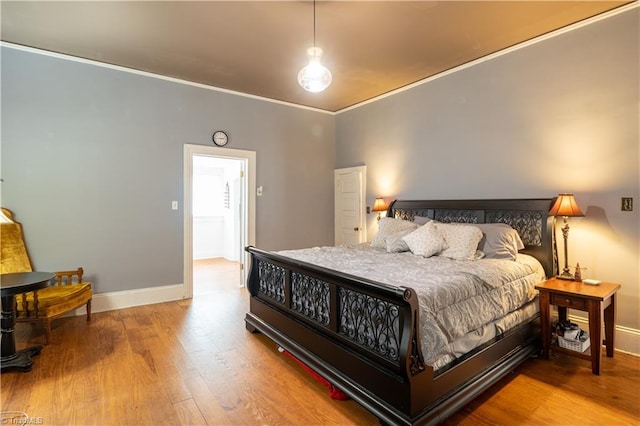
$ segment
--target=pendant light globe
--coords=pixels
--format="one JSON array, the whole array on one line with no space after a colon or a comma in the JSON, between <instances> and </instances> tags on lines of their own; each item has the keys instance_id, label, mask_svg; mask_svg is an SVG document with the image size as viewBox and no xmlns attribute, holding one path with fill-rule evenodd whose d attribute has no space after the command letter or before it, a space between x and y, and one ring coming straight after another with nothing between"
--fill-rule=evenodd
<instances>
[{"instance_id":1,"label":"pendant light globe","mask_svg":"<svg viewBox=\"0 0 640 426\"><path fill-rule=\"evenodd\" d=\"M332 83L332 75L330 71L320 63L320 58L322 54L322 49L318 47L312 47L307 50L307 52L309 59L309 64L300 70L297 77L300 85L307 91L315 93L325 90Z\"/></svg>"}]
</instances>

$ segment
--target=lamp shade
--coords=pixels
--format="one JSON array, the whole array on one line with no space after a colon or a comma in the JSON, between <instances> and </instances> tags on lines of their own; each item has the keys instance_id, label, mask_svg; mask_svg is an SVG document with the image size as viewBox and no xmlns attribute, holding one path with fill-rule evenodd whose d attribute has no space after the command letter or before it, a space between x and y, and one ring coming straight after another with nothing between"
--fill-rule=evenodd
<instances>
[{"instance_id":1,"label":"lamp shade","mask_svg":"<svg viewBox=\"0 0 640 426\"><path fill-rule=\"evenodd\" d=\"M380 197L375 199L374 204L372 210L374 212L378 212L385 211L387 210L387 206L383 198Z\"/></svg>"},{"instance_id":2,"label":"lamp shade","mask_svg":"<svg viewBox=\"0 0 640 426\"><path fill-rule=\"evenodd\" d=\"M549 212L549 215L553 216L576 217L580 217L584 216L583 212L581 211L576 202L573 194L567 193L560 193L557 198L555 202Z\"/></svg>"}]
</instances>

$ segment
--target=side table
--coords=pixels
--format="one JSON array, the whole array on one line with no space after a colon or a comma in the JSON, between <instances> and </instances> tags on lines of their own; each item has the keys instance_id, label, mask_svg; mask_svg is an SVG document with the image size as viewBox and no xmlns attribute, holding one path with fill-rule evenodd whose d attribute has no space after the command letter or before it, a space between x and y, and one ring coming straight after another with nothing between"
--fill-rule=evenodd
<instances>
[{"instance_id":1,"label":"side table","mask_svg":"<svg viewBox=\"0 0 640 426\"><path fill-rule=\"evenodd\" d=\"M1 305L2 309L1 316L0 372L4 372L11 369L17 369L24 372L30 371L33 361L31 357L40 353L43 347L39 345L16 351L14 331L15 323L15 300L16 294L37 290L48 286L50 281L55 277L55 274L47 272L25 272L21 273L0 274Z\"/></svg>"},{"instance_id":2,"label":"side table","mask_svg":"<svg viewBox=\"0 0 640 426\"><path fill-rule=\"evenodd\" d=\"M579 310L588 312L590 347L590 354L570 350L554 346L552 350L592 361L592 374L599 375L601 370L602 334L602 328L604 319L606 353L608 357L613 357L614 352L615 306L616 292L622 287L618 283L602 282L598 285L590 285L579 282L552 278L536 286L539 291L539 296L543 353L543 357L548 359L551 347L551 305L557 306L559 319L563 321L567 319L567 308Z\"/></svg>"}]
</instances>

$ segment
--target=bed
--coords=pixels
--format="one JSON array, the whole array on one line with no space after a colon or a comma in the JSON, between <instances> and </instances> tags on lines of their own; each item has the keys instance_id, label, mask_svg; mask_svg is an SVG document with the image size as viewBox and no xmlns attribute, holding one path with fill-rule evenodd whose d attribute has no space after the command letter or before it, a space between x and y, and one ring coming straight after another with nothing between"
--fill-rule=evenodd
<instances>
[{"instance_id":1,"label":"bed","mask_svg":"<svg viewBox=\"0 0 640 426\"><path fill-rule=\"evenodd\" d=\"M539 317L536 300L528 297L528 314L500 332L487 335L457 355L434 356L431 352L431 325L424 321L431 315L419 306L429 304L428 294L410 279L401 277L397 283L376 279L379 270L353 272L346 267L321 266L310 261L316 253L307 251L274 253L248 246L251 264L247 285L250 293L250 307L244 321L250 332L261 332L378 417L381 423L406 425L437 424L455 412L526 359L540 351ZM387 216L405 222L423 220L434 223L485 224L505 224L516 230L524 246L517 255L519 259L533 258L542 270L540 279L555 274L557 261L553 233L553 218L548 215L553 199L505 199L501 200L396 200L389 207ZM351 252L336 250L326 250L350 257ZM409 261L413 254L401 253L403 261ZM460 275L471 275L460 266ZM370 257L379 255L363 249ZM369 259L371 266L379 261Z\"/></svg>"}]
</instances>

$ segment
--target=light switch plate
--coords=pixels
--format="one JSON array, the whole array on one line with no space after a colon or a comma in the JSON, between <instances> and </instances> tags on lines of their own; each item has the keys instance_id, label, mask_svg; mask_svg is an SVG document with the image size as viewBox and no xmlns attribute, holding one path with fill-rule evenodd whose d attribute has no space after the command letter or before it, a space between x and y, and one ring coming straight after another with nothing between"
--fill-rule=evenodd
<instances>
[{"instance_id":1,"label":"light switch plate","mask_svg":"<svg viewBox=\"0 0 640 426\"><path fill-rule=\"evenodd\" d=\"M172 202L171 206L172 210L177 210L178 208L178 201L172 201Z\"/></svg>"},{"instance_id":2,"label":"light switch plate","mask_svg":"<svg viewBox=\"0 0 640 426\"><path fill-rule=\"evenodd\" d=\"M621 211L633 211L633 198L631 197L623 197L621 200Z\"/></svg>"}]
</instances>

